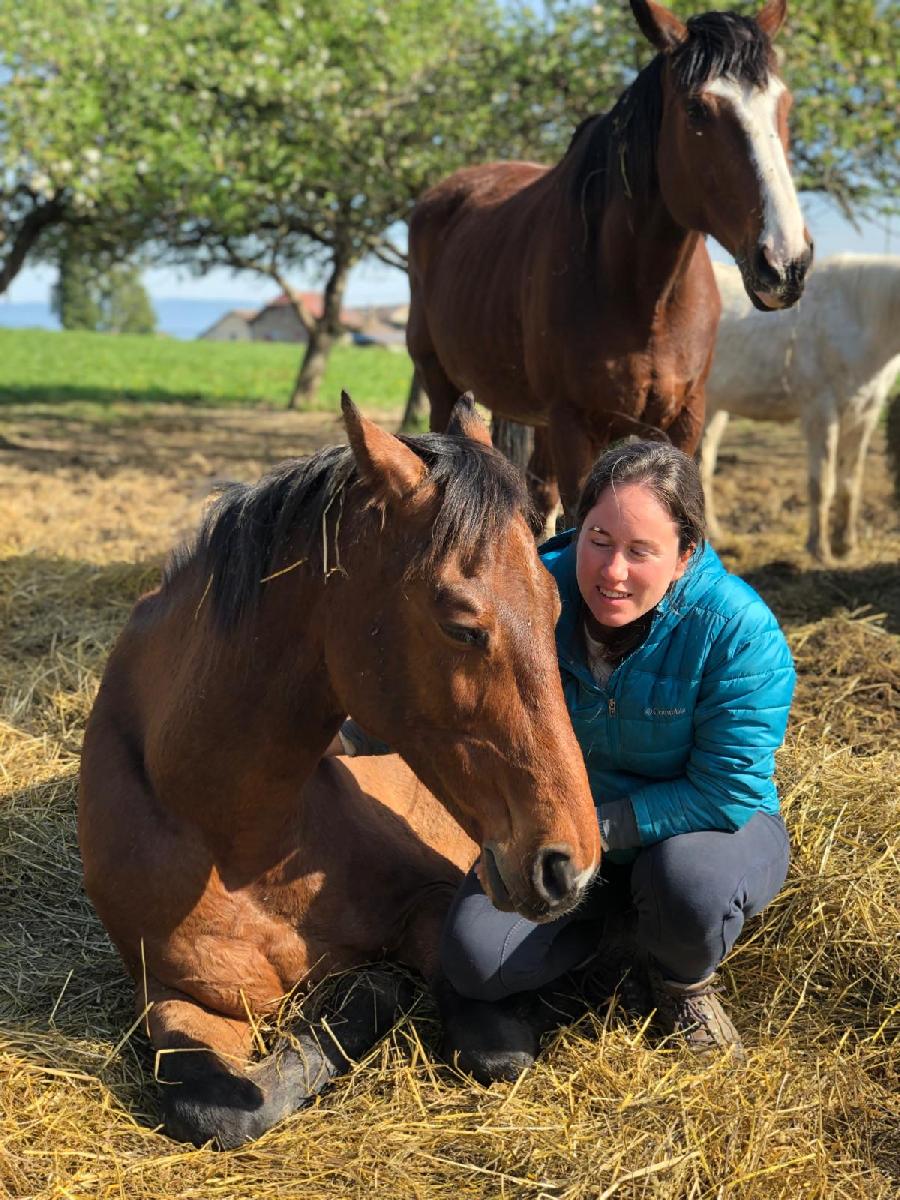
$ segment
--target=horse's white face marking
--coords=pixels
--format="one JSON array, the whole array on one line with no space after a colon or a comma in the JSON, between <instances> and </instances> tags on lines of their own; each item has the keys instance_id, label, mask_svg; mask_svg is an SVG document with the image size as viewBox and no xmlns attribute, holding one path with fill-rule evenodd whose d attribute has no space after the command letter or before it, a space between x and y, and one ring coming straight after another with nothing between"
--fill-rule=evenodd
<instances>
[{"instance_id":1,"label":"horse's white face marking","mask_svg":"<svg viewBox=\"0 0 900 1200\"><path fill-rule=\"evenodd\" d=\"M764 225L761 242L773 267L781 272L790 263L800 258L807 249L802 214L777 126L778 102L786 87L779 79L772 77L765 90L722 77L712 82L703 90L730 104L746 135L760 185L764 206Z\"/></svg>"}]
</instances>

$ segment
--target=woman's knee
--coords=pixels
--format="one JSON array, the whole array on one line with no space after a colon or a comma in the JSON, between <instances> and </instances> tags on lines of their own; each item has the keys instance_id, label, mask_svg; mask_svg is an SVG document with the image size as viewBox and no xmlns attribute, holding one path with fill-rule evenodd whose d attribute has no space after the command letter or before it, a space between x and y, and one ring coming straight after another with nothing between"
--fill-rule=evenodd
<instances>
[{"instance_id":1,"label":"woman's knee","mask_svg":"<svg viewBox=\"0 0 900 1200\"><path fill-rule=\"evenodd\" d=\"M634 902L642 922L651 924L660 938L676 931L680 942L702 942L721 932L723 921L733 908L739 878L704 854L683 853L686 847L675 845L682 838L673 838L649 848L640 855L633 872L632 891ZM695 835L681 835L688 838Z\"/></svg>"},{"instance_id":2,"label":"woman's knee","mask_svg":"<svg viewBox=\"0 0 900 1200\"><path fill-rule=\"evenodd\" d=\"M639 913L659 927L659 934L672 930L682 942L719 937L724 922L730 923L761 911L781 888L787 869L789 848L783 823L767 814L756 814L750 826L734 834L711 831L676 836L646 849L638 858L632 874L632 895Z\"/></svg>"},{"instance_id":3,"label":"woman's knee","mask_svg":"<svg viewBox=\"0 0 900 1200\"><path fill-rule=\"evenodd\" d=\"M445 930L441 946L441 964L444 975L456 992L468 999L492 1002L505 998L509 993L501 978L502 954L497 948L460 935L460 931L451 928Z\"/></svg>"}]
</instances>

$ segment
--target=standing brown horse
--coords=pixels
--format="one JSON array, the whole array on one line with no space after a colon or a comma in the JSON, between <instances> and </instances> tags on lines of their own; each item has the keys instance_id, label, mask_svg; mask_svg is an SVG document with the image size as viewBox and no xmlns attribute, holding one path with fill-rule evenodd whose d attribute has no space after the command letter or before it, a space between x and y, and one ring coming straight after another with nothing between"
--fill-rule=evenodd
<instances>
[{"instance_id":1,"label":"standing brown horse","mask_svg":"<svg viewBox=\"0 0 900 1200\"><path fill-rule=\"evenodd\" d=\"M630 0L640 28L659 52L608 113L582 121L561 161L553 168L525 162L496 162L459 171L427 192L412 213L409 238L411 301L407 335L409 351L431 401L431 429L444 429L456 396L468 388L498 416L538 427L534 473L542 476L555 469L566 510L573 511L582 481L600 449L619 436L659 432L687 453L694 453L704 424L704 385L714 346L720 303L703 235L711 234L735 257L752 303L767 310L791 306L800 296L812 251L786 162L789 92L777 74L770 40L784 22L786 0L769 0L755 21L729 13L711 13L682 22L664 7L646 0Z\"/></svg>"},{"instance_id":2,"label":"standing brown horse","mask_svg":"<svg viewBox=\"0 0 900 1200\"><path fill-rule=\"evenodd\" d=\"M438 985L438 935L452 893L481 847L487 887L497 905L543 921L577 905L599 862L599 833L589 786L562 695L553 636L559 599L534 550L520 477L496 451L468 399L457 406L447 434L397 439L361 417L345 396L344 415L350 443L283 466L254 486L232 486L211 511L195 545L176 556L159 589L140 600L112 652L86 731L80 780L79 835L88 893L135 981L163 1078L166 1127L174 1137L236 1146L298 1107L392 1022L396 997L388 990L366 992L345 1011L339 1041L303 1035L292 1046L250 1065L256 1015L272 1013L294 985L387 956L408 965ZM451 1050L475 1073L498 1074L483 1058L519 1035L480 1024L505 1020L438 989ZM406 761L321 759L350 711Z\"/></svg>"}]
</instances>

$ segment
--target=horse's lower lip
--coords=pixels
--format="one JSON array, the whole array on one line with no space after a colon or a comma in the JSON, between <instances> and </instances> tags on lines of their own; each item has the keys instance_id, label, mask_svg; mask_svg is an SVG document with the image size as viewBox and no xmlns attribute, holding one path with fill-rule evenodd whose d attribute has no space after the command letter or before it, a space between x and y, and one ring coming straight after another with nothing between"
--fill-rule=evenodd
<instances>
[{"instance_id":1,"label":"horse's lower lip","mask_svg":"<svg viewBox=\"0 0 900 1200\"><path fill-rule=\"evenodd\" d=\"M775 293L761 290L754 289L754 294L759 301L769 309L777 310L783 308L783 302L780 296Z\"/></svg>"},{"instance_id":2,"label":"horse's lower lip","mask_svg":"<svg viewBox=\"0 0 900 1200\"><path fill-rule=\"evenodd\" d=\"M485 845L482 849L482 856L488 881L490 886L491 898L496 907L514 909L512 898L502 878L492 849Z\"/></svg>"}]
</instances>

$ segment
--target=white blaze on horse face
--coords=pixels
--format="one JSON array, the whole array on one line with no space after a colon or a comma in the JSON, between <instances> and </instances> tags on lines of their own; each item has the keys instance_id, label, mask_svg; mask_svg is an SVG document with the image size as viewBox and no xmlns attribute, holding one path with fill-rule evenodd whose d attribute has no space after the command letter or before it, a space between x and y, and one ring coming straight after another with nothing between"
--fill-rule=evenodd
<instances>
[{"instance_id":1,"label":"white blaze on horse face","mask_svg":"<svg viewBox=\"0 0 900 1200\"><path fill-rule=\"evenodd\" d=\"M773 268L783 273L788 265L802 256L807 248L804 221L777 126L778 102L786 86L773 76L765 89L720 77L706 86L706 91L729 103L746 135L759 182L764 206L764 226L760 241Z\"/></svg>"}]
</instances>

